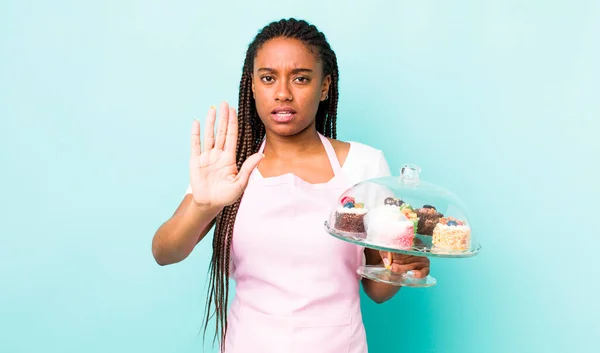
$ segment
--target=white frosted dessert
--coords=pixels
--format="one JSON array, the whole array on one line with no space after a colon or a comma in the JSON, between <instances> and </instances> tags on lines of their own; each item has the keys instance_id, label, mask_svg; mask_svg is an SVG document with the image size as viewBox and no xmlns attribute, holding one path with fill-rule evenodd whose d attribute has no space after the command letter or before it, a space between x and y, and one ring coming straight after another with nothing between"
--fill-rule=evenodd
<instances>
[{"instance_id":1,"label":"white frosted dessert","mask_svg":"<svg viewBox=\"0 0 600 353\"><path fill-rule=\"evenodd\" d=\"M398 206L392 205L383 205L371 210L365 217L367 240L375 244L385 246L402 249L410 248L413 244L414 234L414 223L404 215Z\"/></svg>"}]
</instances>

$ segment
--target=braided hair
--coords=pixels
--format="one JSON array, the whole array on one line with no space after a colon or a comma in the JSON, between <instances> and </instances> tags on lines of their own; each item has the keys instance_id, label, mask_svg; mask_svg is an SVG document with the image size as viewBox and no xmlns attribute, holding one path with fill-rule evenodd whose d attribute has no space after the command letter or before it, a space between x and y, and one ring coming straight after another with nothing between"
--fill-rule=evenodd
<instances>
[{"instance_id":1,"label":"braided hair","mask_svg":"<svg viewBox=\"0 0 600 353\"><path fill-rule=\"evenodd\" d=\"M238 127L238 136L236 156L237 168L240 169L245 160L258 151L265 134L265 128L258 115L252 91L252 75L254 67L254 60L259 49L269 40L282 37L295 39L299 40L312 49L316 49L317 58L323 63L323 75L331 75L331 81L328 93L328 99L319 103L315 119L316 130L325 136L336 139L336 120L338 100L338 69L336 56L326 39L325 35L314 26L302 20L297 20L292 18L270 23L261 30L249 45L245 59L239 88ZM213 241L213 252L210 265L209 286L205 314L205 324L204 335L210 318L216 315L216 323L215 340L221 332L221 347L223 351L227 327L227 306L228 298L230 251L235 220L241 201L241 197L234 203L224 208L217 217Z\"/></svg>"}]
</instances>

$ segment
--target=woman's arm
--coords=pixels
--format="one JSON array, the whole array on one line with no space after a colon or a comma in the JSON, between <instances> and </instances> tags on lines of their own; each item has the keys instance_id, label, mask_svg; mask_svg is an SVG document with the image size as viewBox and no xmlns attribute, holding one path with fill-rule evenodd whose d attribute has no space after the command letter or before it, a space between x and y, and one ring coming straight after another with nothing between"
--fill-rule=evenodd
<instances>
[{"instance_id":1,"label":"woman's arm","mask_svg":"<svg viewBox=\"0 0 600 353\"><path fill-rule=\"evenodd\" d=\"M366 294L375 302L380 304L390 299L400 290L401 286L395 286L379 282L374 281L363 277L362 282L363 288ZM382 265L383 263L382 258L378 250L366 248L365 250L366 262L367 265Z\"/></svg>"},{"instance_id":2,"label":"woman's arm","mask_svg":"<svg viewBox=\"0 0 600 353\"><path fill-rule=\"evenodd\" d=\"M233 204L242 194L248 183L251 172L255 169L264 156L260 152L247 157L238 171L236 159L238 128L237 112L223 101L216 136L215 133L216 109L211 107L207 115L203 145L200 136L200 123L195 119L192 126L191 137L190 177L189 190L173 216L160 227L155 234L152 243L152 254L159 265L166 265L176 263L185 259L192 251L195 246L208 232L214 224L216 216L227 205Z\"/></svg>"},{"instance_id":3,"label":"woman's arm","mask_svg":"<svg viewBox=\"0 0 600 353\"><path fill-rule=\"evenodd\" d=\"M214 220L221 209L206 208L198 205L192 200L192 194L187 194L171 218L161 225L154 235L152 243L152 251L154 258L159 265L167 265L176 263L181 261L188 257L198 242L203 239L214 224Z\"/></svg>"}]
</instances>

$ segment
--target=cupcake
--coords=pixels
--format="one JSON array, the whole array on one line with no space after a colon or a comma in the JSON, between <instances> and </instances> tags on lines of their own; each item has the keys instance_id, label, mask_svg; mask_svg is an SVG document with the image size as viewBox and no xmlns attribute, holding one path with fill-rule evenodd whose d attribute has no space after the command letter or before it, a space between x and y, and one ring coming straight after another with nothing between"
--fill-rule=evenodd
<instances>
[{"instance_id":1,"label":"cupcake","mask_svg":"<svg viewBox=\"0 0 600 353\"><path fill-rule=\"evenodd\" d=\"M341 204L337 209L335 213L335 219L334 228L341 231L352 233L361 234L365 234L364 217L367 212L367 210L362 203L356 203L353 197L346 196L341 199Z\"/></svg>"},{"instance_id":2,"label":"cupcake","mask_svg":"<svg viewBox=\"0 0 600 353\"><path fill-rule=\"evenodd\" d=\"M419 219L418 226L419 234L432 236L434 228L435 228L443 214L439 213L433 206L429 205L424 205L423 207L416 210L417 215Z\"/></svg>"},{"instance_id":3,"label":"cupcake","mask_svg":"<svg viewBox=\"0 0 600 353\"><path fill-rule=\"evenodd\" d=\"M471 230L469 226L463 222L452 217L444 218L442 216L433 231L432 250L437 251L464 251L469 249L470 243Z\"/></svg>"}]
</instances>

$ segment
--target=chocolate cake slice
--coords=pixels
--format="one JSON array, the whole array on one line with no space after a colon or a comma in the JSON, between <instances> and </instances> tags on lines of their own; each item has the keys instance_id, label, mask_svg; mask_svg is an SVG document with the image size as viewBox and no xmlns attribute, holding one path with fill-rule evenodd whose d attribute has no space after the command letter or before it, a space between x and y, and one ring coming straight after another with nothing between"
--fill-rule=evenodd
<instances>
[{"instance_id":1,"label":"chocolate cake slice","mask_svg":"<svg viewBox=\"0 0 600 353\"><path fill-rule=\"evenodd\" d=\"M429 205L424 205L423 207L416 210L417 216L419 220L418 223L418 233L423 235L427 235L431 236L435 227L443 216L443 214L439 213L433 206Z\"/></svg>"}]
</instances>

